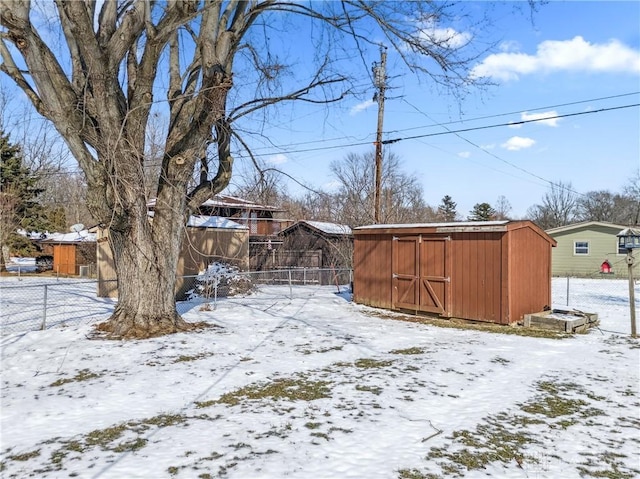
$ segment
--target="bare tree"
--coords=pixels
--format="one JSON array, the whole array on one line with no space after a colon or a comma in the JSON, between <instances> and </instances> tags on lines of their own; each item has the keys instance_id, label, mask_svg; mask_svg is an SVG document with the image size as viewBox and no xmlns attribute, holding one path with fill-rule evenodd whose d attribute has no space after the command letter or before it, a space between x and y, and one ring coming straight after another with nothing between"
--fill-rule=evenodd
<instances>
[{"instance_id":1,"label":"bare tree","mask_svg":"<svg viewBox=\"0 0 640 479\"><path fill-rule=\"evenodd\" d=\"M318 191L308 191L299 198L284 198L281 206L289 212L291 218L297 220L311 220L329 222L337 222L341 221L341 216L338 211L340 207L338 197L329 193Z\"/></svg>"},{"instance_id":2,"label":"bare tree","mask_svg":"<svg viewBox=\"0 0 640 479\"><path fill-rule=\"evenodd\" d=\"M619 222L623 224L636 225L640 224L640 169L638 169L623 188L624 201L620 208L621 214Z\"/></svg>"},{"instance_id":3,"label":"bare tree","mask_svg":"<svg viewBox=\"0 0 640 479\"><path fill-rule=\"evenodd\" d=\"M248 200L253 201L265 205L280 205L287 195L285 186L278 174L274 169L264 168L260 168L252 169L242 176L238 175L239 179L238 183L231 189L233 194Z\"/></svg>"},{"instance_id":4,"label":"bare tree","mask_svg":"<svg viewBox=\"0 0 640 479\"><path fill-rule=\"evenodd\" d=\"M588 192L577 200L577 219L584 221L596 221L615 222L616 214L616 195L604 190Z\"/></svg>"},{"instance_id":5,"label":"bare tree","mask_svg":"<svg viewBox=\"0 0 640 479\"><path fill-rule=\"evenodd\" d=\"M509 214L512 210L512 206L505 196L501 195L497 199L494 211L495 212L494 216L496 220L506 220L510 219Z\"/></svg>"},{"instance_id":6,"label":"bare tree","mask_svg":"<svg viewBox=\"0 0 640 479\"><path fill-rule=\"evenodd\" d=\"M352 153L348 154L345 159L333 161L329 167L340 185L336 194L332 195L335 203L336 220L340 223L354 227L374 223L374 153L370 152L362 155ZM424 203L422 187L415 176L406 174L402 170L399 157L392 153L388 153L383 157L381 181L381 205L380 218L383 223L393 223L426 222L431 220L434 212Z\"/></svg>"},{"instance_id":7,"label":"bare tree","mask_svg":"<svg viewBox=\"0 0 640 479\"><path fill-rule=\"evenodd\" d=\"M185 1L157 2L147 0L55 1L55 18L43 28L60 28L62 45L49 45L29 0L0 0L1 70L24 91L39 114L52 121L86 176L88 207L96 221L107 227L118 277L118 303L111 318L99 328L117 337L147 337L193 328L176 313L174 291L177 262L187 214L229 184L233 168L232 142L247 146L233 126L244 117L282 102L297 100L325 104L342 98L349 86L336 53L354 46L347 58L363 58L366 47L383 38L411 69L459 93L481 80L466 74L479 53L470 37L440 26L449 18L463 19L449 4L427 1L405 2L364 2L353 0L338 2L252 1ZM302 79L303 70L291 71L271 48L272 43L291 41L291 30L278 30L276 24L297 19L327 27L312 38L318 68ZM159 100L167 118L161 161L153 187L144 179L147 172L146 128ZM154 222L147 219L147 194L156 191ZM284 74L298 82L290 89L277 80Z\"/></svg>"},{"instance_id":8,"label":"bare tree","mask_svg":"<svg viewBox=\"0 0 640 479\"><path fill-rule=\"evenodd\" d=\"M564 183L560 181L551 185L550 191L545 194L540 205L535 205L529 208L527 212L527 216L545 230L562 226L572 223L576 220L577 208L577 194L573 191L571 183Z\"/></svg>"}]
</instances>

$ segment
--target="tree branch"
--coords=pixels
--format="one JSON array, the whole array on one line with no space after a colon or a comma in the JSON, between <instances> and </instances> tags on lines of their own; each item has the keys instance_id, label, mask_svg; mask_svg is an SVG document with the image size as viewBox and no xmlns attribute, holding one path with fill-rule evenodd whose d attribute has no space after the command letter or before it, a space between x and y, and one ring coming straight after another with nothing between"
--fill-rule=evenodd
<instances>
[{"instance_id":1,"label":"tree branch","mask_svg":"<svg viewBox=\"0 0 640 479\"><path fill-rule=\"evenodd\" d=\"M341 93L338 97L330 98L323 100L315 100L308 98L304 98L304 95L308 94L311 90L318 87L336 83L340 83L346 80L343 76L338 78L314 81L305 87L285 95L276 97L264 98L258 98L244 103L231 110L229 115L232 122L255 111L280 102L298 100L305 101L311 103L322 103L326 104L338 101L345 97L346 92Z\"/></svg>"}]
</instances>

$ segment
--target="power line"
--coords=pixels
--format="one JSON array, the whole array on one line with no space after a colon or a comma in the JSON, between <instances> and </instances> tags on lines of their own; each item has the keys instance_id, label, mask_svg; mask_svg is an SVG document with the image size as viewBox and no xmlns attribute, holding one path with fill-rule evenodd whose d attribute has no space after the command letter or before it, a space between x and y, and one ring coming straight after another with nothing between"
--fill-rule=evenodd
<instances>
[{"instance_id":1,"label":"power line","mask_svg":"<svg viewBox=\"0 0 640 479\"><path fill-rule=\"evenodd\" d=\"M515 111L503 113L500 113L467 119L456 120L443 123L439 123L430 118L435 124L422 126L400 129L399 132L408 131L425 128L430 128L436 126L442 126L466 122L470 122L513 115L542 110L555 109L557 108L601 101L620 98L629 96L640 95L640 91L633 92L625 93L610 96L581 100L559 104L532 108L522 109ZM424 113L404 99L403 100L421 113Z\"/></svg>"},{"instance_id":2,"label":"power line","mask_svg":"<svg viewBox=\"0 0 640 479\"><path fill-rule=\"evenodd\" d=\"M526 112L536 111L556 108L619 98L636 95L640 95L640 91L636 91L603 97L594 98L585 100L581 100L560 104L531 108L485 116L439 123L435 122L431 125L425 125L401 129L392 131L396 132L403 132L426 128L470 122L518 114ZM319 140L312 140L303 142L291 143L281 147L282 149L294 146L305 145L317 143L323 143L347 139L348 137L344 136L342 137L326 138ZM346 147L355 145L356 146L364 145L370 142L361 139L362 142L345 144ZM343 146L341 145L330 148L338 148ZM262 148L257 148L254 152L258 151ZM291 152L296 152L299 150L291 150ZM264 156L265 154L258 154L258 156Z\"/></svg>"},{"instance_id":3,"label":"power line","mask_svg":"<svg viewBox=\"0 0 640 479\"><path fill-rule=\"evenodd\" d=\"M604 108L582 112L578 112L559 115L552 115L547 117L504 123L474 127L456 130L449 130L442 132L431 133L397 138L383 141L383 144L390 144L407 140L452 134L502 127L506 126L511 127L524 124L576 116L592 114L629 108L640 106L640 102L635 104L631 104L613 107ZM437 127L442 125L433 125Z\"/></svg>"},{"instance_id":4,"label":"power line","mask_svg":"<svg viewBox=\"0 0 640 479\"><path fill-rule=\"evenodd\" d=\"M462 140L487 154L488 155L508 165L550 185L551 186L560 186L555 182L547 179L526 169L512 163L502 158L459 134L460 130L456 131L447 128L445 124L438 124L448 133L453 134ZM510 126L516 124L527 123L534 121L543 121L561 117L558 115L531 120L524 120L520 122L511 122L506 125ZM427 114L419 109L414 105L405 100L403 101L423 115L433 121L433 119ZM562 189L583 197L584 194L569 188L563 185ZM594 113L599 110L592 110L594 111L568 114L561 116L572 116L589 113ZM635 105L627 105L629 106L617 107L613 107L606 109L602 109L599 111L605 111L609 109L614 109L630 107ZM545 109L551 107L542 107ZM536 110L527 110L531 112ZM619 95L623 97L627 95Z\"/></svg>"},{"instance_id":5,"label":"power line","mask_svg":"<svg viewBox=\"0 0 640 479\"><path fill-rule=\"evenodd\" d=\"M512 127L512 126L577 116L593 114L636 107L640 106L639 103L618 106L602 108L594 110L556 115L552 115L544 117L514 122L500 123L454 130L447 129L444 131L383 140L381 144L390 144L402 141L454 134L469 132L502 127ZM369 145L373 143L370 141L361 141L330 146L326 145L319 147L284 150L282 149L265 153L258 153L254 152L254 156L268 156L277 153L302 153L318 151L324 151ZM442 127L452 123L433 124L431 127ZM566 105L588 102L596 99L570 103ZM503 116L514 113L505 113L493 116ZM62 171L49 174L64 174ZM620 96L627 96L635 93L618 95ZM554 108L550 106L537 109L548 108ZM519 111L534 111L535 109ZM602 99L613 98L615 97L605 97ZM330 140L317 140L320 141L332 141ZM73 173L80 173L78 170Z\"/></svg>"},{"instance_id":6,"label":"power line","mask_svg":"<svg viewBox=\"0 0 640 479\"><path fill-rule=\"evenodd\" d=\"M430 133L405 137L401 137L382 141L383 144L390 144L408 140L459 133L509 126L519 125L523 124L575 116L591 114L640 106L640 102L635 104L631 104L594 110L583 112L578 112L520 121L494 124L455 130L449 130L442 132ZM374 142L367 141L365 142L356 142L338 145L299 149L273 151L266 153L254 153L254 156L266 156L278 153L302 153L316 151L321 151L368 145ZM443 126L445 124L436 124L431 127Z\"/></svg>"}]
</instances>

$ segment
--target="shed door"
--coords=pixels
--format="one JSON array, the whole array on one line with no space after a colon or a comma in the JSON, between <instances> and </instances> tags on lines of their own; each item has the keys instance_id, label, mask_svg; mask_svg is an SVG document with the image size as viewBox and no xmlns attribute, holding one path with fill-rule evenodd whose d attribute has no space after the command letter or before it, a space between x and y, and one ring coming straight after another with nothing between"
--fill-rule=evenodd
<instances>
[{"instance_id":1,"label":"shed door","mask_svg":"<svg viewBox=\"0 0 640 479\"><path fill-rule=\"evenodd\" d=\"M407 309L440 314L445 316L449 316L449 308L448 304L450 284L449 275L449 237L427 237L419 236L394 237L392 249L392 298L393 308Z\"/></svg>"},{"instance_id":2,"label":"shed door","mask_svg":"<svg viewBox=\"0 0 640 479\"><path fill-rule=\"evenodd\" d=\"M448 237L428 237L422 236L420 244L420 253L419 257L420 261L420 296L419 310L449 316L449 309L448 305L450 284L449 269L449 246L450 242Z\"/></svg>"},{"instance_id":3,"label":"shed door","mask_svg":"<svg viewBox=\"0 0 640 479\"><path fill-rule=\"evenodd\" d=\"M404 237L394 237L392 244L392 298L393 308L411 309L416 310L419 303L419 290L418 286L419 272L419 258L420 252L419 248L420 236L406 236Z\"/></svg>"},{"instance_id":4,"label":"shed door","mask_svg":"<svg viewBox=\"0 0 640 479\"><path fill-rule=\"evenodd\" d=\"M58 245L54 245L54 271L55 271L61 274L67 274L74 275L76 267L75 260L75 252L76 248L75 245L66 245L60 244Z\"/></svg>"}]
</instances>

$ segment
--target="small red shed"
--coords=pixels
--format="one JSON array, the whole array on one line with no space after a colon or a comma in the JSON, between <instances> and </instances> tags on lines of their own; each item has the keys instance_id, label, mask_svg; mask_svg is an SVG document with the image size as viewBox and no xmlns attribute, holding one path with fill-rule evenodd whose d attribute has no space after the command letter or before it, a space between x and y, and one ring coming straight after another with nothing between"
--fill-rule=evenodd
<instances>
[{"instance_id":1,"label":"small red shed","mask_svg":"<svg viewBox=\"0 0 640 479\"><path fill-rule=\"evenodd\" d=\"M365 226L354 229L354 269L353 300L358 303L381 308L503 324L515 323L523 319L524 315L541 311L551 306L551 248L556 245L556 241L531 221L489 221L473 222L382 225Z\"/></svg>"}]
</instances>

